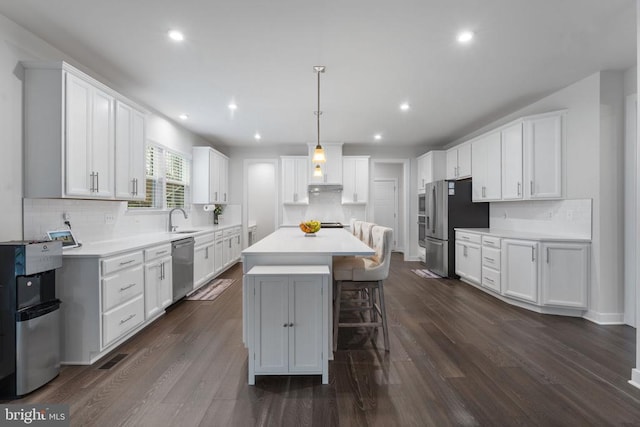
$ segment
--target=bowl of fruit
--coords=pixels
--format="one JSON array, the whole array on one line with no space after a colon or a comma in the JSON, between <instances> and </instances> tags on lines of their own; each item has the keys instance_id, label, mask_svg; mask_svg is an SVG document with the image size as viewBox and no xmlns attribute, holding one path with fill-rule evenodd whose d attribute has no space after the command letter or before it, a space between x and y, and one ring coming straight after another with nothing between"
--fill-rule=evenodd
<instances>
[{"instance_id":1,"label":"bowl of fruit","mask_svg":"<svg viewBox=\"0 0 640 427\"><path fill-rule=\"evenodd\" d=\"M320 230L321 226L320 222L316 220L309 220L311 221L307 221L301 222L299 226L301 230L305 233L305 236L315 236L315 232L316 233Z\"/></svg>"}]
</instances>

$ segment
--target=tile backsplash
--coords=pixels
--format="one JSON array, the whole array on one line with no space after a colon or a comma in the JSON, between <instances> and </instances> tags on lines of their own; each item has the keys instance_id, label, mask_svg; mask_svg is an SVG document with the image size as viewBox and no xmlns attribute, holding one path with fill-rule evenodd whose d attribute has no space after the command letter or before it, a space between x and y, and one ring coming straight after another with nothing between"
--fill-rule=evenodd
<instances>
[{"instance_id":1,"label":"tile backsplash","mask_svg":"<svg viewBox=\"0 0 640 427\"><path fill-rule=\"evenodd\" d=\"M23 199L24 223L24 239L40 239L45 237L47 231L67 228L63 215L67 213L74 234L79 241L84 242L100 241L140 234L165 231L168 229L168 212L144 212L127 210L127 202L115 201L57 199ZM188 219L184 219L183 215L179 212L173 212L173 223L179 227L188 227L213 225L213 213L204 211L201 205L194 205L188 211ZM225 221L240 222L240 205L228 205L225 209Z\"/></svg>"},{"instance_id":2,"label":"tile backsplash","mask_svg":"<svg viewBox=\"0 0 640 427\"><path fill-rule=\"evenodd\" d=\"M283 213L282 224L288 225L297 224L305 220L316 219L325 222L331 222L336 221L348 225L351 218L366 220L366 205L342 205L342 193L332 192L328 193L311 194L309 200L309 204L301 206L295 205L283 205Z\"/></svg>"},{"instance_id":3,"label":"tile backsplash","mask_svg":"<svg viewBox=\"0 0 640 427\"><path fill-rule=\"evenodd\" d=\"M561 235L569 237L586 238L591 238L592 230L592 199L574 199L568 200L498 202L490 204L490 226L494 228L517 231Z\"/></svg>"}]
</instances>

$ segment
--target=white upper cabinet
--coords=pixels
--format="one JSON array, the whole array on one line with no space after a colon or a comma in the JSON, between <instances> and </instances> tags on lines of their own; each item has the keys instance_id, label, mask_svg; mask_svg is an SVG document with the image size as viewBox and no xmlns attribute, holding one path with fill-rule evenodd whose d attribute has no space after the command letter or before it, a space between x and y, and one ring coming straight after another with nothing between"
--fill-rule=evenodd
<instances>
[{"instance_id":1,"label":"white upper cabinet","mask_svg":"<svg viewBox=\"0 0 640 427\"><path fill-rule=\"evenodd\" d=\"M321 145L325 151L326 163L320 164L323 176L319 177L315 177L314 174L315 164L311 164L311 159L312 159L316 144L314 143L308 144L309 150L309 161L311 165L309 169L309 183L342 184L343 180L342 167L342 143L325 143Z\"/></svg>"},{"instance_id":2,"label":"white upper cabinet","mask_svg":"<svg viewBox=\"0 0 640 427\"><path fill-rule=\"evenodd\" d=\"M343 159L343 181L342 204L355 204L353 203L364 204L368 202L369 170L369 156L345 156Z\"/></svg>"},{"instance_id":3,"label":"white upper cabinet","mask_svg":"<svg viewBox=\"0 0 640 427\"><path fill-rule=\"evenodd\" d=\"M66 195L83 197L110 198L114 195L113 191L114 126L114 97L93 86L85 80L67 73L66 78L66 113L65 117L66 137Z\"/></svg>"},{"instance_id":4,"label":"white upper cabinet","mask_svg":"<svg viewBox=\"0 0 640 427\"><path fill-rule=\"evenodd\" d=\"M563 176L562 172L563 152L563 113L550 113L524 119L525 179L524 193L526 198L535 199L546 199L561 198L563 194Z\"/></svg>"},{"instance_id":5,"label":"white upper cabinet","mask_svg":"<svg viewBox=\"0 0 640 427\"><path fill-rule=\"evenodd\" d=\"M417 158L417 187L419 192L424 191L425 189L425 185L431 182L445 179L446 173L446 151L431 151Z\"/></svg>"},{"instance_id":6,"label":"white upper cabinet","mask_svg":"<svg viewBox=\"0 0 640 427\"><path fill-rule=\"evenodd\" d=\"M281 159L282 170L281 168L283 204L308 204L308 171L310 167L310 162L308 156L283 156Z\"/></svg>"},{"instance_id":7,"label":"white upper cabinet","mask_svg":"<svg viewBox=\"0 0 640 427\"><path fill-rule=\"evenodd\" d=\"M446 151L446 179L457 180L471 177L472 166L471 161L471 145L468 143L461 144Z\"/></svg>"},{"instance_id":8,"label":"white upper cabinet","mask_svg":"<svg viewBox=\"0 0 640 427\"><path fill-rule=\"evenodd\" d=\"M192 151L193 157L193 171L192 202L195 204L225 204L229 202L228 185L228 158L210 147L193 147Z\"/></svg>"},{"instance_id":9,"label":"white upper cabinet","mask_svg":"<svg viewBox=\"0 0 640 427\"><path fill-rule=\"evenodd\" d=\"M501 148L502 168L502 200L521 200L523 197L523 126L521 121L505 128L501 132L502 144Z\"/></svg>"},{"instance_id":10,"label":"white upper cabinet","mask_svg":"<svg viewBox=\"0 0 640 427\"><path fill-rule=\"evenodd\" d=\"M144 200L146 195L145 174L145 114L120 101L116 101L115 146L115 186L116 198L121 199Z\"/></svg>"},{"instance_id":11,"label":"white upper cabinet","mask_svg":"<svg viewBox=\"0 0 640 427\"><path fill-rule=\"evenodd\" d=\"M471 145L472 151L472 171L473 175L472 190L472 201L493 201L501 199L501 136L500 132L493 132L482 136L474 140Z\"/></svg>"},{"instance_id":12,"label":"white upper cabinet","mask_svg":"<svg viewBox=\"0 0 640 427\"><path fill-rule=\"evenodd\" d=\"M25 197L121 199L134 199L132 192L134 179L142 180L140 190L144 196L144 114L136 109L137 116L130 119L128 132L116 127L116 103L131 106L132 102L111 89L65 63L24 62L24 92L25 172ZM121 177L119 165L126 169L127 191L116 189L116 176ZM118 140L127 147L116 153L116 139L117 135L128 140ZM136 143L139 150L134 153L130 151L132 140ZM117 166L115 157L119 158Z\"/></svg>"}]
</instances>

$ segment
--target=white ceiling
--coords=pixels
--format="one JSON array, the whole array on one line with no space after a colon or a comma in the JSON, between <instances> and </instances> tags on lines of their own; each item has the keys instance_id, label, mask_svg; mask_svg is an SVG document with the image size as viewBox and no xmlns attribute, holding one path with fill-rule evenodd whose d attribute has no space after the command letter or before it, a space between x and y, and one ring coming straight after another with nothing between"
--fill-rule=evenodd
<instances>
[{"instance_id":1,"label":"white ceiling","mask_svg":"<svg viewBox=\"0 0 640 427\"><path fill-rule=\"evenodd\" d=\"M0 12L110 81L116 89L174 119L184 112L191 118L181 124L213 142L228 146L255 145L254 132L262 133L261 145L315 142L316 76L313 65L324 65L328 68L321 81L321 141L374 144L373 134L383 134L382 145L433 146L445 144L508 113L601 69L624 70L636 65L636 0L316 0L225 1L217 0L0 0ZM474 31L477 38L467 46L457 44L456 35L462 28ZM165 34L173 28L183 31L187 40L180 44L170 41ZM402 101L410 102L411 110L403 114L398 107ZM232 115L226 105L235 100L239 109Z\"/></svg>"}]
</instances>

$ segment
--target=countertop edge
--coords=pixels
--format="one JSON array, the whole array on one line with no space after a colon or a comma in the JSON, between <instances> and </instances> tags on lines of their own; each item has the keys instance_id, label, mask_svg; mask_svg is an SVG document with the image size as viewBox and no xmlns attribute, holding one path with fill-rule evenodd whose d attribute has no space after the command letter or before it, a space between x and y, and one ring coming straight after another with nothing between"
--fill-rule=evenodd
<instances>
[{"instance_id":1,"label":"countertop edge","mask_svg":"<svg viewBox=\"0 0 640 427\"><path fill-rule=\"evenodd\" d=\"M129 237L119 238L89 243L77 248L67 249L63 250L63 258L97 258L108 257L151 247L191 237L195 237L228 229L241 226L241 223L220 225L213 227L188 227L189 230L194 230L194 233L180 233L162 232L141 234Z\"/></svg>"},{"instance_id":2,"label":"countertop edge","mask_svg":"<svg viewBox=\"0 0 640 427\"><path fill-rule=\"evenodd\" d=\"M533 233L510 230L483 228L454 228L455 231L465 232L482 235L504 238L526 240L557 242L591 243L591 239L582 237L570 236L547 235L539 233Z\"/></svg>"}]
</instances>

